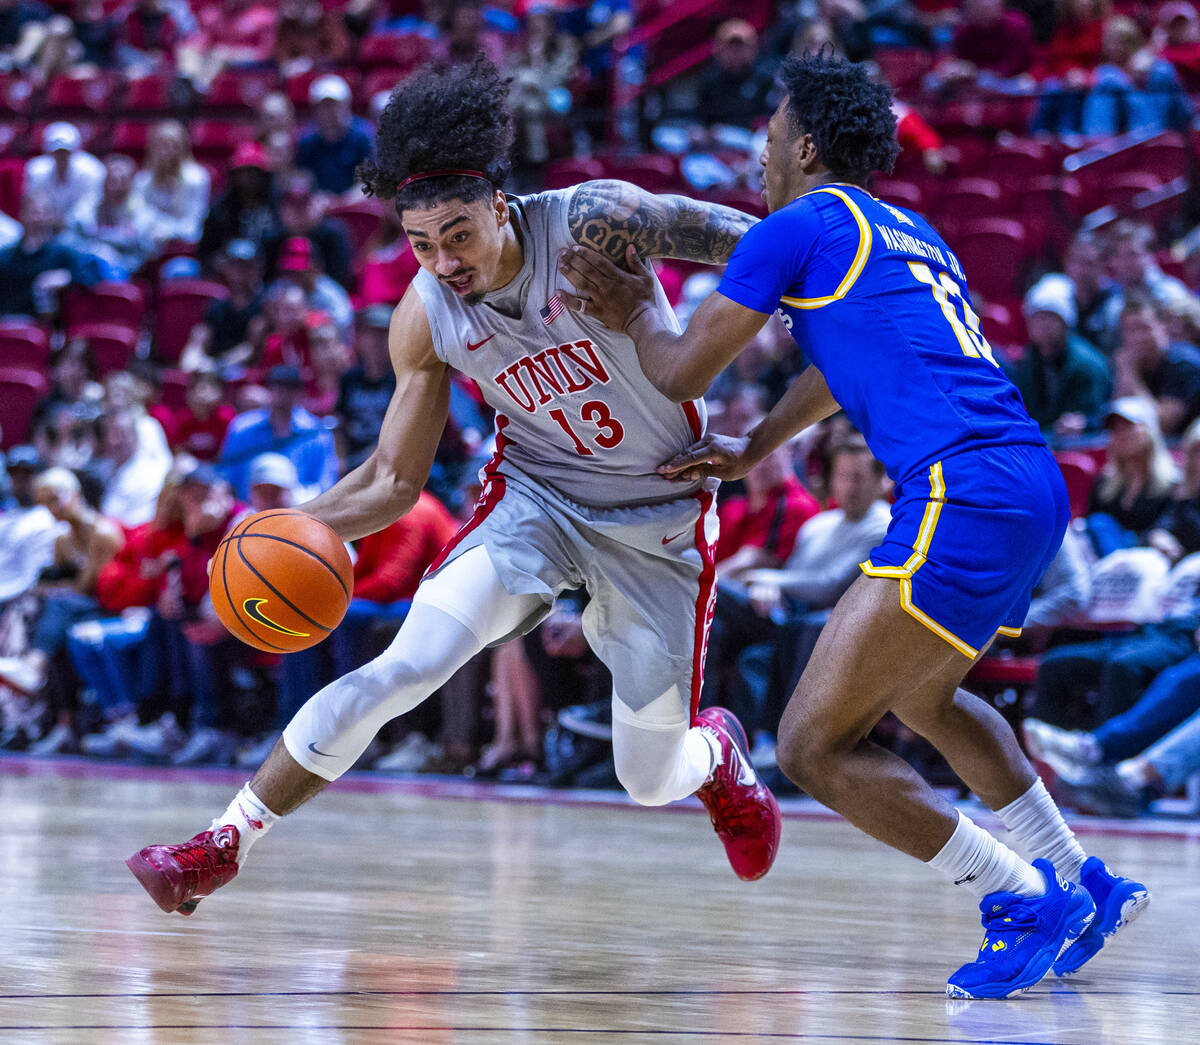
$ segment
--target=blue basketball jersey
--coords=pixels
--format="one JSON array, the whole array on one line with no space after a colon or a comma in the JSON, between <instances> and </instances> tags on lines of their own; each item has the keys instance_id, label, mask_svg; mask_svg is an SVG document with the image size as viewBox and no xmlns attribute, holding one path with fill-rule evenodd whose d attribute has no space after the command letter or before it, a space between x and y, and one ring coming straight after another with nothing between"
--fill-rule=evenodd
<instances>
[{"instance_id":1,"label":"blue basketball jersey","mask_svg":"<svg viewBox=\"0 0 1200 1045\"><path fill-rule=\"evenodd\" d=\"M1018 391L994 357L971 304L960 262L941 238L921 216L878 200L860 187L840 184L824 186L805 194L751 228L736 247L718 291L744 307L768 314L777 310L807 359L821 370L832 393L895 482L924 476L933 462L971 448L1045 443L1036 424L1030 419Z\"/></svg>"}]
</instances>

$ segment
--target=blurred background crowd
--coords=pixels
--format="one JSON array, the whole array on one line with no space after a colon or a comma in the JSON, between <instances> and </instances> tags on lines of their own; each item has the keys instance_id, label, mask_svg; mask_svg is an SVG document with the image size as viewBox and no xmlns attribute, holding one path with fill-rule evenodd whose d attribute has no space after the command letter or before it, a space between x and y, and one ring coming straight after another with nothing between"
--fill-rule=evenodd
<instances>
[{"instance_id":1,"label":"blurred background crowd","mask_svg":"<svg viewBox=\"0 0 1200 1045\"><path fill-rule=\"evenodd\" d=\"M1076 518L1031 610L1025 634L982 660L970 680L1012 718L1062 798L1082 809L1128 816L1200 793L1200 206L1197 189L1200 16L1192 3L1106 0L495 0L0 0L0 601L0 748L179 764L259 764L294 711L321 685L381 650L395 632L424 569L471 511L493 423L472 381L455 378L449 423L425 494L412 514L355 546L355 596L345 624L317 649L279 659L236 644L216 621L207 598L206 562L223 534L245 512L302 503L369 455L393 386L387 343L389 314L418 268L393 211L361 194L354 170L373 151L373 125L391 89L424 63L463 63L482 53L505 69L518 130L514 192L613 176L762 213L757 174L766 120L779 98L773 70L787 52L826 46L870 66L896 90L900 162L871 186L879 198L926 213L963 260L978 321L1061 460ZM720 494L719 594L703 700L732 706L753 733L755 763L771 772L775 723L829 610L887 527L890 484L858 435L840 415L808 432ZM581 591L530 636L479 656L425 706L385 728L363 767L615 786L606 746L608 680L581 638ZM773 322L711 389L712 427L739 435L755 423L804 364L787 334ZM681 319L717 284L715 271L665 261L659 275ZM920 740L886 719L875 735L940 783L949 771Z\"/></svg>"}]
</instances>

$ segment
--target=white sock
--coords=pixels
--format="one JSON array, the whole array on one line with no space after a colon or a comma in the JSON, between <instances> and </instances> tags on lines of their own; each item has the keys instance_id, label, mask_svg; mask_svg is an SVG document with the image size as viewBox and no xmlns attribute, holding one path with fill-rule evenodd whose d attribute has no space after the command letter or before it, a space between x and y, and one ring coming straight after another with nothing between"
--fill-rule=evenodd
<instances>
[{"instance_id":1,"label":"white sock","mask_svg":"<svg viewBox=\"0 0 1200 1045\"><path fill-rule=\"evenodd\" d=\"M1086 858L1086 853L1065 821L1042 781L1038 779L1022 796L996 812L1005 826L1032 857L1048 859L1063 878L1078 883L1080 879L1080 870Z\"/></svg>"},{"instance_id":2,"label":"white sock","mask_svg":"<svg viewBox=\"0 0 1200 1045\"><path fill-rule=\"evenodd\" d=\"M212 822L210 830L215 830L221 826L230 825L237 827L240 839L237 859L239 866L243 865L251 846L266 833L279 817L267 808L251 789L250 784L246 783L233 799L221 817Z\"/></svg>"},{"instance_id":3,"label":"white sock","mask_svg":"<svg viewBox=\"0 0 1200 1045\"><path fill-rule=\"evenodd\" d=\"M979 899L993 892L1006 891L1026 896L1039 896L1046 892L1046 884L1041 874L1012 850L977 825L960 811L958 825L948 842L928 864L935 869L944 872L957 885L964 885Z\"/></svg>"}]
</instances>

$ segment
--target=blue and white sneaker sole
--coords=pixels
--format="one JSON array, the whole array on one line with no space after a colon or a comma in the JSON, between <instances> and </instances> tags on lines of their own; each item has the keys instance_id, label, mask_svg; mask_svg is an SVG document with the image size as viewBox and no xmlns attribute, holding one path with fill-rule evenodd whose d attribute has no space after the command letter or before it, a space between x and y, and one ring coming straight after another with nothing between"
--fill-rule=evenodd
<instances>
[{"instance_id":1,"label":"blue and white sneaker sole","mask_svg":"<svg viewBox=\"0 0 1200 1045\"><path fill-rule=\"evenodd\" d=\"M997 985L995 993L972 993L955 984L947 983L946 993L949 998L972 1000L1002 1000L1026 993L1034 987L1050 972L1053 965L1088 928L1096 915L1094 906L1089 904L1090 909L1080 918L1076 912L1068 910L1065 914L1066 919L1075 917L1062 943L1054 953L1045 948L1033 955L1020 976L1002 987Z\"/></svg>"},{"instance_id":2,"label":"blue and white sneaker sole","mask_svg":"<svg viewBox=\"0 0 1200 1045\"><path fill-rule=\"evenodd\" d=\"M1067 977L1075 974L1103 948L1105 940L1114 936L1126 926L1136 920L1149 905L1151 896L1147 889L1141 888L1130 893L1122 902L1115 922L1110 930L1101 934L1098 944L1081 952L1076 961L1055 961L1054 973L1060 977ZM1101 920L1098 913L1097 921Z\"/></svg>"}]
</instances>

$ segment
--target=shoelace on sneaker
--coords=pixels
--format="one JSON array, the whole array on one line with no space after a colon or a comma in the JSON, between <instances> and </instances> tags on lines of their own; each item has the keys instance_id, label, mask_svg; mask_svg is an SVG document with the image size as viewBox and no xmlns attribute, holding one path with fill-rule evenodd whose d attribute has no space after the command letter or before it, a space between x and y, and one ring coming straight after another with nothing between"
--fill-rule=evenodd
<instances>
[{"instance_id":1,"label":"shoelace on sneaker","mask_svg":"<svg viewBox=\"0 0 1200 1045\"><path fill-rule=\"evenodd\" d=\"M212 849L217 848L217 860L221 863L227 863L234 859L231 846L221 844L214 836L210 836L210 841L190 841L170 847L170 851L181 863L190 868L198 870L210 865Z\"/></svg>"},{"instance_id":2,"label":"shoelace on sneaker","mask_svg":"<svg viewBox=\"0 0 1200 1045\"><path fill-rule=\"evenodd\" d=\"M1018 934L1018 941L1030 932L1036 929L1038 922L1035 913L1022 904L1014 909L1012 905L983 913L984 939L979 951L985 951L990 945L993 952L1008 949L1004 937L1013 934Z\"/></svg>"}]
</instances>

